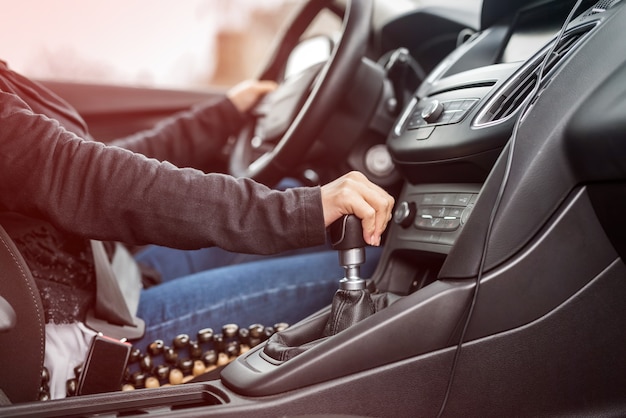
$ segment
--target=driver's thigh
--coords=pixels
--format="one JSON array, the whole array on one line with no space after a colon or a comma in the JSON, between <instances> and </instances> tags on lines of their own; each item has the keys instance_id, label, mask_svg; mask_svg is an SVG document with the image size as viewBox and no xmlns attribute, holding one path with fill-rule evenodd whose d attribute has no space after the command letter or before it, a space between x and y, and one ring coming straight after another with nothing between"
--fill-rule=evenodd
<instances>
[{"instance_id":1,"label":"driver's thigh","mask_svg":"<svg viewBox=\"0 0 626 418\"><path fill-rule=\"evenodd\" d=\"M140 263L150 267L160 273L162 281L166 282L171 280L216 268L279 257L311 253L330 250L330 246L324 245L289 251L273 255L260 255L231 252L215 247L196 250L181 250L153 245L147 247L135 255L135 259Z\"/></svg>"},{"instance_id":2,"label":"driver's thigh","mask_svg":"<svg viewBox=\"0 0 626 418\"><path fill-rule=\"evenodd\" d=\"M208 327L218 329L228 322L247 327L255 322L270 326L278 322L294 323L330 304L339 282L344 274L335 251L323 251L309 254L275 258L212 269L161 284L142 291L138 312L138 316L146 322L146 335L136 344L142 349L155 339L170 341L178 334L185 333L194 338L198 330ZM379 260L380 249L371 247L367 252L367 260L362 269L364 278L370 276Z\"/></svg>"}]
</instances>

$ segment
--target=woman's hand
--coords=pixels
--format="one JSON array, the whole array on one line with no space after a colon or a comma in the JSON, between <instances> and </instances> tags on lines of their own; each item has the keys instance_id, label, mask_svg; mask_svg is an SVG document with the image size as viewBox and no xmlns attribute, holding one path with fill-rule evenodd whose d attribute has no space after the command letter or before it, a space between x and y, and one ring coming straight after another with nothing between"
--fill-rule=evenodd
<instances>
[{"instance_id":1,"label":"woman's hand","mask_svg":"<svg viewBox=\"0 0 626 418\"><path fill-rule=\"evenodd\" d=\"M327 226L344 215L353 214L362 220L363 238L369 245L380 246L381 236L392 216L394 198L381 188L368 180L366 176L359 172L353 171L321 187L322 201L325 225Z\"/></svg>"},{"instance_id":2,"label":"woman's hand","mask_svg":"<svg viewBox=\"0 0 626 418\"><path fill-rule=\"evenodd\" d=\"M276 89L277 83L273 81L269 81L247 80L236 85L227 92L227 96L234 105L241 113L245 113L251 109L264 95Z\"/></svg>"}]
</instances>

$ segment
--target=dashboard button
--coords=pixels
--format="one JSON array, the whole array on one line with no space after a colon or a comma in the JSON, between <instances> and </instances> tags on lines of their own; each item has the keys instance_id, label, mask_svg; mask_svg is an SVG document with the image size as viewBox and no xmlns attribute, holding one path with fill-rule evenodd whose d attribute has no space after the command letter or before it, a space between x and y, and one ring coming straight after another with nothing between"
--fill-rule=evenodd
<instances>
[{"instance_id":1,"label":"dashboard button","mask_svg":"<svg viewBox=\"0 0 626 418\"><path fill-rule=\"evenodd\" d=\"M418 217L415 221L415 227L419 229L431 229L432 227L432 218Z\"/></svg>"},{"instance_id":2,"label":"dashboard button","mask_svg":"<svg viewBox=\"0 0 626 418\"><path fill-rule=\"evenodd\" d=\"M459 193L458 195L457 193L455 200L453 204L455 205L462 206L467 206L470 202L471 196L472 198L472 194L464 193Z\"/></svg>"},{"instance_id":3,"label":"dashboard button","mask_svg":"<svg viewBox=\"0 0 626 418\"><path fill-rule=\"evenodd\" d=\"M460 110L466 111L470 109L473 105L475 103L479 100L476 99L467 99L469 100L465 100L460 107Z\"/></svg>"},{"instance_id":4,"label":"dashboard button","mask_svg":"<svg viewBox=\"0 0 626 418\"><path fill-rule=\"evenodd\" d=\"M464 208L458 207L448 207L446 209L444 217L449 218L461 218Z\"/></svg>"},{"instance_id":5,"label":"dashboard button","mask_svg":"<svg viewBox=\"0 0 626 418\"><path fill-rule=\"evenodd\" d=\"M430 218L439 217L444 217L445 215L445 208L440 206L423 206L419 208L418 212L418 216L423 217L432 217Z\"/></svg>"},{"instance_id":6,"label":"dashboard button","mask_svg":"<svg viewBox=\"0 0 626 418\"><path fill-rule=\"evenodd\" d=\"M424 205L432 205L436 203L438 195L436 194L424 194L421 203Z\"/></svg>"},{"instance_id":7,"label":"dashboard button","mask_svg":"<svg viewBox=\"0 0 626 418\"><path fill-rule=\"evenodd\" d=\"M437 123L442 124L447 124L451 123L452 117L458 112L454 111L447 111L443 113L443 114L439 119L437 122Z\"/></svg>"},{"instance_id":8,"label":"dashboard button","mask_svg":"<svg viewBox=\"0 0 626 418\"><path fill-rule=\"evenodd\" d=\"M453 205L457 195L456 193L444 193L437 195L437 203L445 206L452 205Z\"/></svg>"},{"instance_id":9,"label":"dashboard button","mask_svg":"<svg viewBox=\"0 0 626 418\"><path fill-rule=\"evenodd\" d=\"M460 219L442 219L441 225L441 229L447 231L453 231L459 228L460 224Z\"/></svg>"},{"instance_id":10,"label":"dashboard button","mask_svg":"<svg viewBox=\"0 0 626 418\"><path fill-rule=\"evenodd\" d=\"M452 100L454 101L444 102L444 107L446 111L453 111L460 110L464 102L464 100Z\"/></svg>"},{"instance_id":11,"label":"dashboard button","mask_svg":"<svg viewBox=\"0 0 626 418\"><path fill-rule=\"evenodd\" d=\"M456 123L460 121L465 115L466 111L457 111L453 113L450 119L450 123Z\"/></svg>"},{"instance_id":12,"label":"dashboard button","mask_svg":"<svg viewBox=\"0 0 626 418\"><path fill-rule=\"evenodd\" d=\"M407 122L407 130L417 129L418 128L427 125L427 122L421 117L421 113L418 109L418 111L414 112Z\"/></svg>"}]
</instances>

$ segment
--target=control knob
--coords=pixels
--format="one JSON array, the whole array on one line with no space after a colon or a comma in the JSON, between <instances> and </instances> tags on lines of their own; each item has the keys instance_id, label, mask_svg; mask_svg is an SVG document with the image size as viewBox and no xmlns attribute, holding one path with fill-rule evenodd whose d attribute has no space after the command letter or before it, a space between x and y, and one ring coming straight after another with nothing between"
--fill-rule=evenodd
<instances>
[{"instance_id":1,"label":"control knob","mask_svg":"<svg viewBox=\"0 0 626 418\"><path fill-rule=\"evenodd\" d=\"M405 228L407 228L412 225L412 224L415 219L416 213L417 211L416 204L413 202L402 201L395 209L393 218L395 223Z\"/></svg>"},{"instance_id":2,"label":"control knob","mask_svg":"<svg viewBox=\"0 0 626 418\"><path fill-rule=\"evenodd\" d=\"M436 122L443 112L444 108L443 104L437 100L433 100L425 106L421 112L421 116L427 123L432 123Z\"/></svg>"}]
</instances>

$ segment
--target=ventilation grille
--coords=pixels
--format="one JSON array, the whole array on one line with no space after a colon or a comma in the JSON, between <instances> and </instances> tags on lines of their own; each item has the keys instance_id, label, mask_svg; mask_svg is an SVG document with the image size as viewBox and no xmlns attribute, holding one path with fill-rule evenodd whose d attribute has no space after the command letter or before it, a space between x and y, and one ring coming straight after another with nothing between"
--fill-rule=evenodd
<instances>
[{"instance_id":1,"label":"ventilation grille","mask_svg":"<svg viewBox=\"0 0 626 418\"><path fill-rule=\"evenodd\" d=\"M604 12L622 0L600 0L584 14L585 17Z\"/></svg>"},{"instance_id":2,"label":"ventilation grille","mask_svg":"<svg viewBox=\"0 0 626 418\"><path fill-rule=\"evenodd\" d=\"M538 80L543 62L550 48L551 47L547 47L544 53L536 57L524 66L517 75L498 92L479 115L476 121L477 126L496 123L505 120L515 113L533 91ZM548 59L543 73L544 77L552 72L563 60L581 41L591 30L595 25L592 24L574 29L566 33L561 39L559 44Z\"/></svg>"}]
</instances>

